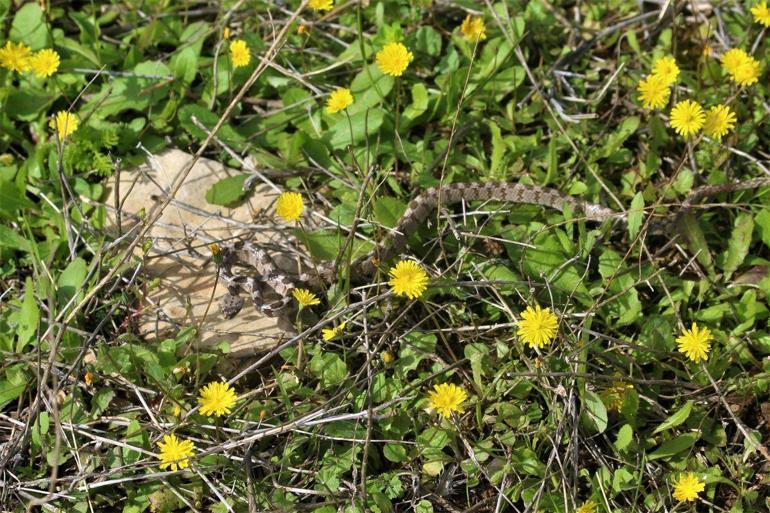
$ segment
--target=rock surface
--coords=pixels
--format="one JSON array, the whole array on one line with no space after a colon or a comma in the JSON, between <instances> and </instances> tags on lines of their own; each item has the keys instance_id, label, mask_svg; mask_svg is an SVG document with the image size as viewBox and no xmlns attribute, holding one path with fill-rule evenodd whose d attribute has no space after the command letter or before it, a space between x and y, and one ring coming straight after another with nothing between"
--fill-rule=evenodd
<instances>
[{"instance_id":1,"label":"rock surface","mask_svg":"<svg viewBox=\"0 0 770 513\"><path fill-rule=\"evenodd\" d=\"M268 243L279 234L270 223L261 220L272 207L277 193L266 185L258 185L248 201L232 209L209 204L205 197L209 188L223 178L241 173L212 160L200 159L192 169L177 194L148 234L153 244L143 270L148 280L158 279L147 292L139 324L140 335L149 340L166 338L180 328L193 325L198 327L200 345L211 346L224 341L230 343L232 356L243 357L266 351L294 333L291 324L282 319L265 317L254 308L248 298L242 311L232 319L225 319L219 311L218 301L227 288L217 280L215 264L211 260L210 242L248 236L258 242ZM110 185L110 195L106 202L109 212L109 227L117 234L124 233L135 224L141 211L150 212L153 207L164 200L175 178L193 157L188 153L173 149L148 159L147 164L131 171L121 172L117 189L114 180ZM120 199L120 224L114 208L116 192Z\"/></svg>"}]
</instances>

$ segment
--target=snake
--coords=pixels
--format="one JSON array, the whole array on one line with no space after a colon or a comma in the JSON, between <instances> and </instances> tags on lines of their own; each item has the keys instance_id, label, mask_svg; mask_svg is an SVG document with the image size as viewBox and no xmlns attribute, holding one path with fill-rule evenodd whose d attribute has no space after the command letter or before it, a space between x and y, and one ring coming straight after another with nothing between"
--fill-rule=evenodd
<instances>
[{"instance_id":1,"label":"snake","mask_svg":"<svg viewBox=\"0 0 770 513\"><path fill-rule=\"evenodd\" d=\"M393 229L367 254L354 261L350 267L350 276L358 280L375 274L380 262L388 261L405 249L410 235L414 233L424 224L431 212L440 206L447 206L466 201L498 201L507 203L536 205L562 211L568 208L576 215L581 215L583 220L601 223L612 220L628 222L628 213L585 201L552 188L507 182L490 182L486 183L455 183L432 187L420 193L411 201ZM335 275L334 269L322 266L315 275L302 274L295 280L280 271L266 251L252 242L239 242L222 247L220 275L227 286L228 293L220 299L220 309L225 317L232 317L240 311L244 304L240 292L246 292L258 310L269 316L277 316L291 305L292 293L299 283L322 280L330 282ZM715 185L706 185L692 189L684 202L682 212L690 207L697 200L723 192L750 189L770 185L770 178L757 178L744 181ZM266 303L262 294L262 284L269 287L280 298L276 301ZM236 266L249 267L253 272L246 275L235 270Z\"/></svg>"}]
</instances>

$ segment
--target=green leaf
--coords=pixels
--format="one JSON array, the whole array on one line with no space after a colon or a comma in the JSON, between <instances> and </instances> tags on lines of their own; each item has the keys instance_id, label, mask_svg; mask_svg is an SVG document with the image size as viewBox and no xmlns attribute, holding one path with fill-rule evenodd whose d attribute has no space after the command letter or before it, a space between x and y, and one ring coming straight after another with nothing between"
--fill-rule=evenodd
<instances>
[{"instance_id":1,"label":"green leaf","mask_svg":"<svg viewBox=\"0 0 770 513\"><path fill-rule=\"evenodd\" d=\"M33 50L39 50L50 45L50 40L43 10L37 2L28 2L19 9L16 13L12 23L9 38L12 41L24 43Z\"/></svg>"},{"instance_id":2,"label":"green leaf","mask_svg":"<svg viewBox=\"0 0 770 513\"><path fill-rule=\"evenodd\" d=\"M392 462L398 463L407 460L407 450L403 445L395 443L387 443L383 448L383 454L386 459Z\"/></svg>"},{"instance_id":3,"label":"green leaf","mask_svg":"<svg viewBox=\"0 0 770 513\"><path fill-rule=\"evenodd\" d=\"M415 513L435 513L432 504L427 500L423 499L415 506Z\"/></svg>"},{"instance_id":4,"label":"green leaf","mask_svg":"<svg viewBox=\"0 0 770 513\"><path fill-rule=\"evenodd\" d=\"M617 449L623 451L632 442L633 438L633 428L628 424L624 424L619 430L617 436L615 444L614 444Z\"/></svg>"},{"instance_id":5,"label":"green leaf","mask_svg":"<svg viewBox=\"0 0 770 513\"><path fill-rule=\"evenodd\" d=\"M310 362L310 371L321 381L321 385L325 387L337 385L341 383L346 379L348 371L346 364L336 353L327 352L312 358Z\"/></svg>"},{"instance_id":6,"label":"green leaf","mask_svg":"<svg viewBox=\"0 0 770 513\"><path fill-rule=\"evenodd\" d=\"M676 222L676 227L683 238L691 255L695 255L696 259L707 271L710 277L714 275L714 270L713 259L704 234L693 213L688 211L680 216Z\"/></svg>"},{"instance_id":7,"label":"green leaf","mask_svg":"<svg viewBox=\"0 0 770 513\"><path fill-rule=\"evenodd\" d=\"M16 333L18 338L16 348L16 353L22 353L31 340L36 335L39 321L39 309L36 301L33 280L27 276L25 283L25 293L19 313L18 322Z\"/></svg>"},{"instance_id":8,"label":"green leaf","mask_svg":"<svg viewBox=\"0 0 770 513\"><path fill-rule=\"evenodd\" d=\"M645 201L641 192L637 192L632 201L631 206L628 212L628 225L629 237L634 240L638 234L643 221Z\"/></svg>"},{"instance_id":9,"label":"green leaf","mask_svg":"<svg viewBox=\"0 0 770 513\"><path fill-rule=\"evenodd\" d=\"M373 209L375 220L386 227L392 228L396 226L398 221L406 210L407 205L397 198L383 196L376 199Z\"/></svg>"},{"instance_id":10,"label":"green leaf","mask_svg":"<svg viewBox=\"0 0 770 513\"><path fill-rule=\"evenodd\" d=\"M16 185L12 182L0 181L0 215L11 217L16 214L17 210L25 208L30 208L34 205Z\"/></svg>"},{"instance_id":11,"label":"green leaf","mask_svg":"<svg viewBox=\"0 0 770 513\"><path fill-rule=\"evenodd\" d=\"M420 82L412 86L411 92L412 96L412 103L404 110L401 121L401 129L405 129L412 125L413 122L427 110L429 102L429 97L427 89L424 84Z\"/></svg>"},{"instance_id":12,"label":"green leaf","mask_svg":"<svg viewBox=\"0 0 770 513\"><path fill-rule=\"evenodd\" d=\"M46 111L54 99L53 96L45 92L36 90L32 88L23 88L25 89L12 90L6 102L5 112L11 117L23 121L31 121L38 117L40 113Z\"/></svg>"},{"instance_id":13,"label":"green leaf","mask_svg":"<svg viewBox=\"0 0 770 513\"><path fill-rule=\"evenodd\" d=\"M653 453L649 454L648 459L653 460L672 456L688 449L698 440L699 436L694 433L686 433L661 444Z\"/></svg>"},{"instance_id":14,"label":"green leaf","mask_svg":"<svg viewBox=\"0 0 770 513\"><path fill-rule=\"evenodd\" d=\"M435 57L440 54L442 45L442 40L439 33L429 25L424 25L418 28L414 36L415 42L415 49L420 53Z\"/></svg>"},{"instance_id":15,"label":"green leaf","mask_svg":"<svg viewBox=\"0 0 770 513\"><path fill-rule=\"evenodd\" d=\"M33 374L27 370L25 365L19 364L5 369L5 378L0 380L0 412L9 403L21 396L28 384L33 378Z\"/></svg>"},{"instance_id":16,"label":"green leaf","mask_svg":"<svg viewBox=\"0 0 770 513\"><path fill-rule=\"evenodd\" d=\"M656 434L680 425L687 420L691 412L693 404L693 400L688 400L682 408L681 408L662 423L652 432Z\"/></svg>"},{"instance_id":17,"label":"green leaf","mask_svg":"<svg viewBox=\"0 0 770 513\"><path fill-rule=\"evenodd\" d=\"M242 201L248 191L244 191L243 185L247 177L245 174L238 174L238 175L227 177L213 184L206 193L206 200L208 203L227 207L233 207Z\"/></svg>"},{"instance_id":18,"label":"green leaf","mask_svg":"<svg viewBox=\"0 0 770 513\"><path fill-rule=\"evenodd\" d=\"M747 213L741 213L735 219L734 226L729 243L724 266L725 280L729 279L735 271L742 264L748 253L754 227L754 222L752 216Z\"/></svg>"},{"instance_id":19,"label":"green leaf","mask_svg":"<svg viewBox=\"0 0 770 513\"><path fill-rule=\"evenodd\" d=\"M597 433L602 433L607 429L608 417L606 408L599 395L589 390L586 390L583 398L584 410L584 417L588 423L594 427Z\"/></svg>"},{"instance_id":20,"label":"green leaf","mask_svg":"<svg viewBox=\"0 0 770 513\"><path fill-rule=\"evenodd\" d=\"M5 225L0 225L0 247L6 247L26 252L30 251L30 244L26 239Z\"/></svg>"},{"instance_id":21,"label":"green leaf","mask_svg":"<svg viewBox=\"0 0 770 513\"><path fill-rule=\"evenodd\" d=\"M60 306L64 306L68 302L78 293L82 296L82 289L87 273L87 266L85 261L81 258L75 258L64 270L61 274L58 279L57 298Z\"/></svg>"},{"instance_id":22,"label":"green leaf","mask_svg":"<svg viewBox=\"0 0 770 513\"><path fill-rule=\"evenodd\" d=\"M346 239L346 235L337 231L327 230L321 230L313 232L309 232L304 230L297 229L292 232L305 246L313 257L325 261L333 261L338 255L340 250ZM352 257L353 259L366 254L373 248L373 244L369 242L354 239Z\"/></svg>"},{"instance_id":23,"label":"green leaf","mask_svg":"<svg viewBox=\"0 0 770 513\"><path fill-rule=\"evenodd\" d=\"M640 118L636 116L632 116L624 119L619 128L607 138L607 140L602 150L602 157L606 158L611 156L620 149L623 144L629 137L635 133L640 123Z\"/></svg>"},{"instance_id":24,"label":"green leaf","mask_svg":"<svg viewBox=\"0 0 770 513\"><path fill-rule=\"evenodd\" d=\"M384 120L384 115L382 110L378 109L363 111L353 114L348 117L344 116L335 124L330 127L328 136L330 145L335 149L342 149L349 145L354 145L365 141L367 137L372 135L378 132Z\"/></svg>"},{"instance_id":25,"label":"green leaf","mask_svg":"<svg viewBox=\"0 0 770 513\"><path fill-rule=\"evenodd\" d=\"M125 429L125 442L129 445L144 448L146 434L138 421L132 420ZM143 457L142 453L127 447L122 447L122 454L124 463L129 465L136 462Z\"/></svg>"}]
</instances>

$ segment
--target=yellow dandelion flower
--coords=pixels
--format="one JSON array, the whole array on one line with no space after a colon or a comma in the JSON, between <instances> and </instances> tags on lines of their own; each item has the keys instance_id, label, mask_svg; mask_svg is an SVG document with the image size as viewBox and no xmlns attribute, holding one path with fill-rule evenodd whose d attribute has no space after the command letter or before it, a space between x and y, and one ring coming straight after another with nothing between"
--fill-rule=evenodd
<instances>
[{"instance_id":1,"label":"yellow dandelion flower","mask_svg":"<svg viewBox=\"0 0 770 513\"><path fill-rule=\"evenodd\" d=\"M31 49L22 43L17 44L10 41L7 41L4 47L0 49L0 66L7 68L11 71L15 71L21 73L27 71L30 66Z\"/></svg>"},{"instance_id":2,"label":"yellow dandelion flower","mask_svg":"<svg viewBox=\"0 0 770 513\"><path fill-rule=\"evenodd\" d=\"M588 500L581 505L574 513L596 513L598 505L592 500Z\"/></svg>"},{"instance_id":3,"label":"yellow dandelion flower","mask_svg":"<svg viewBox=\"0 0 770 513\"><path fill-rule=\"evenodd\" d=\"M295 288L292 292L293 297L297 300L301 308L312 306L320 304L320 301L315 294L308 290L307 289Z\"/></svg>"},{"instance_id":4,"label":"yellow dandelion flower","mask_svg":"<svg viewBox=\"0 0 770 513\"><path fill-rule=\"evenodd\" d=\"M322 329L322 336L323 340L327 342L331 340L340 335L346 326L346 321L344 321L337 326L332 328L326 328Z\"/></svg>"},{"instance_id":5,"label":"yellow dandelion flower","mask_svg":"<svg viewBox=\"0 0 770 513\"><path fill-rule=\"evenodd\" d=\"M645 108L654 109L659 108L663 108L668 102L670 94L670 89L668 84L660 77L656 75L650 75L640 81L637 87L639 93L639 100Z\"/></svg>"},{"instance_id":6,"label":"yellow dandelion flower","mask_svg":"<svg viewBox=\"0 0 770 513\"><path fill-rule=\"evenodd\" d=\"M231 413L231 409L235 404L237 400L237 396L233 388L227 382L212 382L201 389L198 400L200 407L200 413L209 417L214 416L220 417Z\"/></svg>"},{"instance_id":7,"label":"yellow dandelion flower","mask_svg":"<svg viewBox=\"0 0 770 513\"><path fill-rule=\"evenodd\" d=\"M700 104L691 100L685 100L677 103L672 110L670 116L670 124L680 136L687 137L696 133L702 128L705 120L705 114Z\"/></svg>"},{"instance_id":8,"label":"yellow dandelion flower","mask_svg":"<svg viewBox=\"0 0 770 513\"><path fill-rule=\"evenodd\" d=\"M333 8L334 0L309 0L308 5L311 9L322 11L325 10L330 10Z\"/></svg>"},{"instance_id":9,"label":"yellow dandelion flower","mask_svg":"<svg viewBox=\"0 0 770 513\"><path fill-rule=\"evenodd\" d=\"M410 260L401 260L394 267L389 270L390 279L389 284L396 295L406 296L411 299L415 299L421 296L427 288L428 280L427 274L420 265Z\"/></svg>"},{"instance_id":10,"label":"yellow dandelion flower","mask_svg":"<svg viewBox=\"0 0 770 513\"><path fill-rule=\"evenodd\" d=\"M225 27L223 31L223 39L227 40L228 39L229 39L231 32L229 27Z\"/></svg>"},{"instance_id":11,"label":"yellow dandelion flower","mask_svg":"<svg viewBox=\"0 0 770 513\"><path fill-rule=\"evenodd\" d=\"M94 381L94 375L90 372L86 372L84 376L84 380L87 386L92 386Z\"/></svg>"},{"instance_id":12,"label":"yellow dandelion flower","mask_svg":"<svg viewBox=\"0 0 770 513\"><path fill-rule=\"evenodd\" d=\"M385 365L392 363L394 361L394 357L392 353L388 351L382 351L380 354L381 359Z\"/></svg>"},{"instance_id":13,"label":"yellow dandelion flower","mask_svg":"<svg viewBox=\"0 0 770 513\"><path fill-rule=\"evenodd\" d=\"M59 111L49 123L49 127L58 135L59 140L62 140L76 131L79 125L79 119L77 115L64 111Z\"/></svg>"},{"instance_id":14,"label":"yellow dandelion flower","mask_svg":"<svg viewBox=\"0 0 770 513\"><path fill-rule=\"evenodd\" d=\"M160 469L170 468L173 471L189 467L189 457L193 455L194 451L194 444L189 440L180 440L173 434L163 436L163 441L157 443L160 450L159 459L161 460Z\"/></svg>"},{"instance_id":15,"label":"yellow dandelion flower","mask_svg":"<svg viewBox=\"0 0 770 513\"><path fill-rule=\"evenodd\" d=\"M685 329L682 334L676 340L680 352L684 354L692 361L697 363L702 360L706 360L709 352L712 339L712 334L708 328L698 328L697 324L693 322L691 330Z\"/></svg>"},{"instance_id":16,"label":"yellow dandelion flower","mask_svg":"<svg viewBox=\"0 0 770 513\"><path fill-rule=\"evenodd\" d=\"M743 86L752 85L758 81L760 73L760 63L741 49L735 48L724 53L721 59L722 65L726 73L730 76L731 80Z\"/></svg>"},{"instance_id":17,"label":"yellow dandelion flower","mask_svg":"<svg viewBox=\"0 0 770 513\"><path fill-rule=\"evenodd\" d=\"M235 40L230 43L229 48L231 60L233 67L236 68L248 66L251 61L251 53L245 41L238 39L240 40Z\"/></svg>"},{"instance_id":18,"label":"yellow dandelion flower","mask_svg":"<svg viewBox=\"0 0 770 513\"><path fill-rule=\"evenodd\" d=\"M672 57L668 56L657 59L654 63L651 74L659 77L668 85L675 83L680 73L676 60Z\"/></svg>"},{"instance_id":19,"label":"yellow dandelion flower","mask_svg":"<svg viewBox=\"0 0 770 513\"><path fill-rule=\"evenodd\" d=\"M283 219L288 222L299 220L304 210L304 204L301 194L293 192L285 192L280 194L276 202L276 214Z\"/></svg>"},{"instance_id":20,"label":"yellow dandelion flower","mask_svg":"<svg viewBox=\"0 0 770 513\"><path fill-rule=\"evenodd\" d=\"M333 114L345 109L354 102L350 89L345 88L338 88L331 93L326 103L326 113Z\"/></svg>"},{"instance_id":21,"label":"yellow dandelion flower","mask_svg":"<svg viewBox=\"0 0 770 513\"><path fill-rule=\"evenodd\" d=\"M541 348L550 344L555 337L557 332L558 322L556 315L551 312L550 308L542 309L538 304L534 308L529 305L525 311L521 313L521 319L518 323L517 335L527 344L533 348Z\"/></svg>"},{"instance_id":22,"label":"yellow dandelion flower","mask_svg":"<svg viewBox=\"0 0 770 513\"><path fill-rule=\"evenodd\" d=\"M477 40L481 41L486 39L486 28L483 19L479 17L468 15L463 21L460 28L461 32L466 40L475 42Z\"/></svg>"},{"instance_id":23,"label":"yellow dandelion flower","mask_svg":"<svg viewBox=\"0 0 770 513\"><path fill-rule=\"evenodd\" d=\"M675 482L673 496L677 501L696 501L699 493L705 489L705 483L698 478L694 473L688 473L683 475Z\"/></svg>"},{"instance_id":24,"label":"yellow dandelion flower","mask_svg":"<svg viewBox=\"0 0 770 513\"><path fill-rule=\"evenodd\" d=\"M300 24L297 29L297 33L301 35L306 35L310 33L310 29L307 25L303 24Z\"/></svg>"},{"instance_id":25,"label":"yellow dandelion flower","mask_svg":"<svg viewBox=\"0 0 770 513\"><path fill-rule=\"evenodd\" d=\"M770 27L770 9L769 9L766 1L762 1L751 8L751 12L755 21L765 27Z\"/></svg>"},{"instance_id":26,"label":"yellow dandelion flower","mask_svg":"<svg viewBox=\"0 0 770 513\"><path fill-rule=\"evenodd\" d=\"M401 43L389 43L382 48L376 55L376 62L379 68L384 74L396 77L401 76L413 59L413 54Z\"/></svg>"},{"instance_id":27,"label":"yellow dandelion flower","mask_svg":"<svg viewBox=\"0 0 770 513\"><path fill-rule=\"evenodd\" d=\"M706 114L703 129L706 135L715 139L719 140L729 131L735 126L736 120L736 115L727 105L718 105L711 108Z\"/></svg>"},{"instance_id":28,"label":"yellow dandelion flower","mask_svg":"<svg viewBox=\"0 0 770 513\"><path fill-rule=\"evenodd\" d=\"M434 390L429 392L428 396L430 409L440 414L445 418L449 418L452 412L464 413L464 410L461 405L468 397L464 389L454 384L440 384L434 386Z\"/></svg>"},{"instance_id":29,"label":"yellow dandelion flower","mask_svg":"<svg viewBox=\"0 0 770 513\"><path fill-rule=\"evenodd\" d=\"M29 63L31 69L35 75L42 78L51 76L58 70L60 63L60 56L55 50L49 49L44 49L37 52L30 58Z\"/></svg>"}]
</instances>

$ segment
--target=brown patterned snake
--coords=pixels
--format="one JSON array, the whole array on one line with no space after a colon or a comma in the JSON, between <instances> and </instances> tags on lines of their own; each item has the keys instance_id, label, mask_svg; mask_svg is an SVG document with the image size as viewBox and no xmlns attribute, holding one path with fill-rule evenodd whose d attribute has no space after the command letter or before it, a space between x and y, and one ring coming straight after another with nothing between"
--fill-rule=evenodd
<instances>
[{"instance_id":1,"label":"brown patterned snake","mask_svg":"<svg viewBox=\"0 0 770 513\"><path fill-rule=\"evenodd\" d=\"M589 221L602 222L609 220L627 221L627 214L581 200L552 189L535 186L509 183L457 183L428 189L413 199L393 230L368 254L353 262L350 269L351 276L358 278L372 275L376 270L376 261L385 262L402 251L406 246L408 237L417 230L438 205L449 205L465 201L492 200L510 203L531 204L561 210L568 206L575 215ZM220 300L220 308L225 316L230 317L238 313L244 302L239 293L242 289L249 294L256 307L267 315L274 316L290 304L295 282L279 270L266 252L250 243L246 242L223 248L221 275L228 287L228 293ZM723 192L750 189L770 185L770 178L760 178L730 184L702 186L692 190L683 204L686 209L699 199ZM260 283L268 285L281 297L276 303L266 304L261 297ZM256 276L246 276L233 271L233 265L242 265L256 270ZM332 280L335 274L332 269L321 269L319 273L325 280ZM313 281L309 276L301 275L298 281Z\"/></svg>"}]
</instances>

